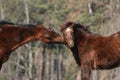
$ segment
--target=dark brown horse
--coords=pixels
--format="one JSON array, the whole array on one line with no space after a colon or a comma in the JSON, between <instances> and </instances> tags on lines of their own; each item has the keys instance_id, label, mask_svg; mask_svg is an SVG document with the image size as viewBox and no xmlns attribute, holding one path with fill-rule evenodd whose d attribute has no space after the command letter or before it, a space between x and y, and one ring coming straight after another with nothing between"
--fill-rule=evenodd
<instances>
[{"instance_id":1,"label":"dark brown horse","mask_svg":"<svg viewBox=\"0 0 120 80\"><path fill-rule=\"evenodd\" d=\"M27 24L29 25L16 25L16 24L4 21L1 21L0 24L0 70L1 68L3 63L7 61L9 59L10 53L16 49L17 48L26 43L30 41L37 40L42 41L46 43L61 43L63 41L61 36L55 32L46 28L42 25L33 25Z\"/></svg>"},{"instance_id":2,"label":"dark brown horse","mask_svg":"<svg viewBox=\"0 0 120 80\"><path fill-rule=\"evenodd\" d=\"M118 32L109 36L105 37L100 35L94 34L89 31L85 27L80 24L72 22L67 22L63 24L62 23L61 28L62 32L64 37L64 39L66 43L71 50L76 61L76 63L80 66L81 70L81 80L90 80L90 75L92 70L107 69L111 69L119 66L120 64L120 32Z\"/></svg>"}]
</instances>

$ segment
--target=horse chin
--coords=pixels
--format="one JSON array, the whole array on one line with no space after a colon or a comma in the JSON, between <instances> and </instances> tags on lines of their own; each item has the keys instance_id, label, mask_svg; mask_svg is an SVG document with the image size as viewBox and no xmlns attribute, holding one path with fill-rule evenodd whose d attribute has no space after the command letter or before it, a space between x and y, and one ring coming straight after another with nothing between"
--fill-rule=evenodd
<instances>
[{"instance_id":1,"label":"horse chin","mask_svg":"<svg viewBox=\"0 0 120 80\"><path fill-rule=\"evenodd\" d=\"M69 42L71 43L67 43L70 48L74 47L74 42Z\"/></svg>"}]
</instances>

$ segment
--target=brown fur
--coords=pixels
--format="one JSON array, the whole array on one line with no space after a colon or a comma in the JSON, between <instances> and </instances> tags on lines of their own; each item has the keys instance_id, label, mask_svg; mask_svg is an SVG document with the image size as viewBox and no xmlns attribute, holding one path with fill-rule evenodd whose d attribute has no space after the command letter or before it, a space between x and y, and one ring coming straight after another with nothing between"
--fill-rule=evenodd
<instances>
[{"instance_id":1,"label":"brown fur","mask_svg":"<svg viewBox=\"0 0 120 80\"><path fill-rule=\"evenodd\" d=\"M119 66L120 64L120 32L118 32L109 36L105 37L100 35L94 34L89 31L87 30L89 29L86 29L80 24L72 22L67 22L61 25L62 32L65 40L65 41L69 47L73 53L73 55L78 65L80 66L81 70L81 80L90 80L90 74L92 70L105 69L111 69ZM67 28L71 27L71 33L70 31L71 35L71 36L68 35L67 34L68 32L66 33ZM71 40L71 37L72 36L73 39ZM69 43L73 41L74 43ZM66 39L68 38L70 37L70 39ZM73 46L69 46L70 44ZM73 45L71 44L75 44Z\"/></svg>"},{"instance_id":2,"label":"brown fur","mask_svg":"<svg viewBox=\"0 0 120 80\"><path fill-rule=\"evenodd\" d=\"M46 28L42 25L17 25L9 22L1 21L0 24L0 69L2 66L2 64L8 60L11 52L15 50L17 48L26 43L30 41L36 40L45 42L46 43L61 43L63 40L61 36L54 31L50 30Z\"/></svg>"}]
</instances>

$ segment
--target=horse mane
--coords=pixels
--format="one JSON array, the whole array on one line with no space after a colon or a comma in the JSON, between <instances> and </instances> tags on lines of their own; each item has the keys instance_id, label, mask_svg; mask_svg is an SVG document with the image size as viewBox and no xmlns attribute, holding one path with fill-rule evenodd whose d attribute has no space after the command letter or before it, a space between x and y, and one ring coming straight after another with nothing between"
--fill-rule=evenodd
<instances>
[{"instance_id":1,"label":"horse mane","mask_svg":"<svg viewBox=\"0 0 120 80\"><path fill-rule=\"evenodd\" d=\"M10 22L2 20L1 22L0 20L0 26L7 25L14 25L24 27L36 27L36 25L32 24L21 24Z\"/></svg>"},{"instance_id":2,"label":"horse mane","mask_svg":"<svg viewBox=\"0 0 120 80\"><path fill-rule=\"evenodd\" d=\"M4 25L8 24L11 25L15 25L15 23L10 22L6 21L2 21L4 20L0 21L0 25Z\"/></svg>"},{"instance_id":3,"label":"horse mane","mask_svg":"<svg viewBox=\"0 0 120 80\"><path fill-rule=\"evenodd\" d=\"M36 25L32 24L15 24L18 26L29 27L36 27Z\"/></svg>"},{"instance_id":4,"label":"horse mane","mask_svg":"<svg viewBox=\"0 0 120 80\"><path fill-rule=\"evenodd\" d=\"M61 27L61 31L67 28L72 26L74 29L74 30L78 30L79 29L88 33L91 33L88 28L90 27L88 26L86 26L80 23L70 22L66 22L62 24Z\"/></svg>"},{"instance_id":5,"label":"horse mane","mask_svg":"<svg viewBox=\"0 0 120 80\"><path fill-rule=\"evenodd\" d=\"M74 27L75 31L77 29L78 30L79 29L84 31L88 33L92 33L89 31L89 26L86 26L80 23L75 23Z\"/></svg>"}]
</instances>

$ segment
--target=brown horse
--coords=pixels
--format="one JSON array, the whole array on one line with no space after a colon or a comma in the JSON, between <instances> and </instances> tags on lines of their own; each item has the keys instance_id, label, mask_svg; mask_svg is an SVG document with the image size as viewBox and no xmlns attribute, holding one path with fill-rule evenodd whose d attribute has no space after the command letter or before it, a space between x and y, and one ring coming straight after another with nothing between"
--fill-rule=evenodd
<instances>
[{"instance_id":1,"label":"brown horse","mask_svg":"<svg viewBox=\"0 0 120 80\"><path fill-rule=\"evenodd\" d=\"M61 25L61 30L63 34L64 38L65 41L68 46L71 50L75 59L77 64L80 66L81 70L81 80L90 80L90 75L92 70L105 69L111 69L119 66L120 64L120 32L118 32L109 36L105 37L100 35L94 34L89 31L85 27L80 24L72 22L67 22Z\"/></svg>"},{"instance_id":2,"label":"brown horse","mask_svg":"<svg viewBox=\"0 0 120 80\"><path fill-rule=\"evenodd\" d=\"M4 21L1 21L0 24L0 70L1 68L3 63L7 61L9 59L10 53L16 49L17 48L26 43L31 41L36 40L42 41L46 43L61 43L63 41L61 36L55 32L46 28L42 25L29 25L31 24L25 25L17 25L13 23Z\"/></svg>"}]
</instances>

